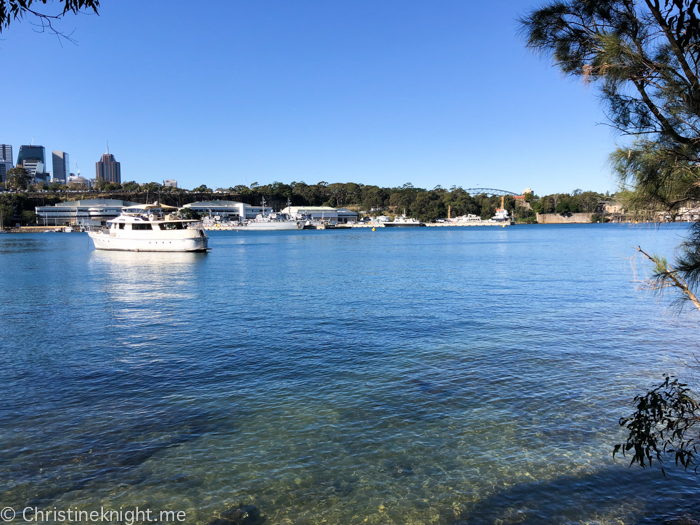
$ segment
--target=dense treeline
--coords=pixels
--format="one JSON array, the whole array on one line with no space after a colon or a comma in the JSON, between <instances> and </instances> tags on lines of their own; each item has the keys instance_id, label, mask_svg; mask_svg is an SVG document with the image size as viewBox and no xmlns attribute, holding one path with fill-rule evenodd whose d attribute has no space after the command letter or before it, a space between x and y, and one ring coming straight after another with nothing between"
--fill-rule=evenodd
<instances>
[{"instance_id":1,"label":"dense treeline","mask_svg":"<svg viewBox=\"0 0 700 525\"><path fill-rule=\"evenodd\" d=\"M532 209L537 213L556 213L560 214L573 213L593 213L597 211L600 201L609 200L611 196L593 192L583 192L580 190L576 190L570 194L556 194L544 196L540 198L536 198L532 203Z\"/></svg>"},{"instance_id":2,"label":"dense treeline","mask_svg":"<svg viewBox=\"0 0 700 525\"><path fill-rule=\"evenodd\" d=\"M115 198L140 202L159 200L164 203L179 206L198 200L235 199L251 204L259 205L263 198L275 209L283 208L288 201L297 206L316 206L349 207L372 215L383 214L404 214L428 222L441 218L472 214L485 219L492 217L501 205L501 197L467 193L463 188L454 186L449 189L438 186L429 190L415 187L410 183L397 187L384 187L351 183L328 183L323 181L316 184L309 184L302 182L242 185L214 190L202 185L192 190L164 187L154 182L141 185L131 181L123 184L100 183L97 192L100 197ZM518 221L535 222L535 213L559 213L594 212L601 201L611 197L599 193L576 190L570 194L557 194L540 197L527 193L519 204L511 195L504 198L505 207ZM33 212L33 206L58 202L62 195L68 195L70 200L96 198L95 193L88 192L82 188L71 188L82 190L79 194L69 194L57 193L57 188L41 184L27 189L42 192L28 200L19 194L0 196L0 206L4 210L3 217L15 209L15 220L22 211ZM31 217L27 212L23 220L28 221Z\"/></svg>"},{"instance_id":3,"label":"dense treeline","mask_svg":"<svg viewBox=\"0 0 700 525\"><path fill-rule=\"evenodd\" d=\"M276 182L269 185L238 186L217 190L256 199L262 197L282 203L288 200L295 205L345 207L349 206L371 214L380 213L403 214L428 222L436 219L471 214L487 219L493 216L501 204L501 197L467 193L463 188L454 186L448 189L437 186L430 190L415 187L409 183L399 187L383 187L350 183L330 183L322 182L312 185L302 182L282 183ZM534 221L536 213L558 213L595 212L600 202L610 198L609 194L603 194L576 190L570 194L557 194L540 197L527 193L520 205L516 205L516 200L511 196L505 196L504 207L518 219ZM200 186L192 191L213 191L204 186Z\"/></svg>"}]
</instances>

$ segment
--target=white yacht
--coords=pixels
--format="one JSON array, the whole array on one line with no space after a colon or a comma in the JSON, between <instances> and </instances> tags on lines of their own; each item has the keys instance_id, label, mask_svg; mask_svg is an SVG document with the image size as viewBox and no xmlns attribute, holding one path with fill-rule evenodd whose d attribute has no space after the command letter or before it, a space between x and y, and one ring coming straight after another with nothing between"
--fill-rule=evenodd
<instances>
[{"instance_id":1,"label":"white yacht","mask_svg":"<svg viewBox=\"0 0 700 525\"><path fill-rule=\"evenodd\" d=\"M450 219L447 220L453 224L470 224L479 223L483 220L480 217L473 214L468 214Z\"/></svg>"},{"instance_id":2,"label":"white yacht","mask_svg":"<svg viewBox=\"0 0 700 525\"><path fill-rule=\"evenodd\" d=\"M258 231L272 231L295 230L304 229L304 223L300 220L295 220L290 218L285 214L272 212L265 215L264 210L263 213L257 215L255 219L249 220L241 230ZM262 202L263 211L265 208L265 198Z\"/></svg>"},{"instance_id":3,"label":"white yacht","mask_svg":"<svg viewBox=\"0 0 700 525\"><path fill-rule=\"evenodd\" d=\"M506 223L511 224L512 220L509 215L507 210L503 208L497 209L495 215L488 221L491 222L502 223Z\"/></svg>"},{"instance_id":4,"label":"white yacht","mask_svg":"<svg viewBox=\"0 0 700 525\"><path fill-rule=\"evenodd\" d=\"M120 216L108 222L108 228L97 232L87 232L95 245L95 249L104 250L137 251L187 252L208 251L208 236L204 230L201 221L180 219L174 214L175 208L155 203L151 204L132 206L123 208Z\"/></svg>"},{"instance_id":5,"label":"white yacht","mask_svg":"<svg viewBox=\"0 0 700 525\"><path fill-rule=\"evenodd\" d=\"M384 227L424 227L425 224L414 218L408 218L404 215L400 216L396 216L394 220L388 222L384 222Z\"/></svg>"}]
</instances>

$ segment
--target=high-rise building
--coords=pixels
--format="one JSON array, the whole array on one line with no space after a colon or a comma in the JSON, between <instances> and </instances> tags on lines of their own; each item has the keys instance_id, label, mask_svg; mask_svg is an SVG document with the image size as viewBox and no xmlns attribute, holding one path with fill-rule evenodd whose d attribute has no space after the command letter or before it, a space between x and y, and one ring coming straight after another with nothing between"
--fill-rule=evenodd
<instances>
[{"instance_id":1,"label":"high-rise building","mask_svg":"<svg viewBox=\"0 0 700 525\"><path fill-rule=\"evenodd\" d=\"M5 182L6 178L6 172L13 168L13 158L12 145L0 144L0 182Z\"/></svg>"},{"instance_id":2,"label":"high-rise building","mask_svg":"<svg viewBox=\"0 0 700 525\"><path fill-rule=\"evenodd\" d=\"M52 181L65 183L70 173L69 160L69 156L66 152L60 151L52 151L53 176Z\"/></svg>"},{"instance_id":3,"label":"high-rise building","mask_svg":"<svg viewBox=\"0 0 700 525\"><path fill-rule=\"evenodd\" d=\"M164 181L164 187L170 187L177 188L177 180L171 179L169 179Z\"/></svg>"},{"instance_id":4,"label":"high-rise building","mask_svg":"<svg viewBox=\"0 0 700 525\"><path fill-rule=\"evenodd\" d=\"M114 156L108 153L103 154L100 161L96 162L96 181L102 181L121 184L121 178L120 163L115 160Z\"/></svg>"},{"instance_id":5,"label":"high-rise building","mask_svg":"<svg viewBox=\"0 0 700 525\"><path fill-rule=\"evenodd\" d=\"M17 166L22 166L27 170L33 179L46 181L47 177L45 169L45 149L43 146L27 145L22 145L19 150L17 164Z\"/></svg>"}]
</instances>

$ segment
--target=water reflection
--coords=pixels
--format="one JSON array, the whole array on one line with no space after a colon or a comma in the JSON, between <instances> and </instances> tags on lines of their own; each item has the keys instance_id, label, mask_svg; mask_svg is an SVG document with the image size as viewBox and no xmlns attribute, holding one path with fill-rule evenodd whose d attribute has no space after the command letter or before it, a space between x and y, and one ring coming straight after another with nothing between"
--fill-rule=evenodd
<instances>
[{"instance_id":1,"label":"water reflection","mask_svg":"<svg viewBox=\"0 0 700 525\"><path fill-rule=\"evenodd\" d=\"M190 297L193 287L191 281L199 276L202 267L206 265L207 253L181 252L124 252L95 250L91 252L88 261L88 272L101 281L103 290L112 300L136 303L141 300L149 302L164 300L181 300Z\"/></svg>"}]
</instances>

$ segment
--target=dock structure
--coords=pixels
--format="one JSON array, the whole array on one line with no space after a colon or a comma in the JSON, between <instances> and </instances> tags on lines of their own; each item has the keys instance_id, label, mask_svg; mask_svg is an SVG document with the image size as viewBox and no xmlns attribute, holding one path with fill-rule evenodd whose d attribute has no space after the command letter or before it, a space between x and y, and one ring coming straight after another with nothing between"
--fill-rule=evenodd
<instances>
[{"instance_id":1,"label":"dock structure","mask_svg":"<svg viewBox=\"0 0 700 525\"><path fill-rule=\"evenodd\" d=\"M424 223L426 227L466 227L505 226L512 225L512 223L507 221L497 222L480 221L476 222L462 223ZM385 226L382 222L376 223L359 223L350 225L353 228L384 228Z\"/></svg>"},{"instance_id":2,"label":"dock structure","mask_svg":"<svg viewBox=\"0 0 700 525\"><path fill-rule=\"evenodd\" d=\"M493 226L508 226L514 223L507 221L494 222L484 221L479 222L461 223L426 223L426 226L431 227L470 227Z\"/></svg>"}]
</instances>

